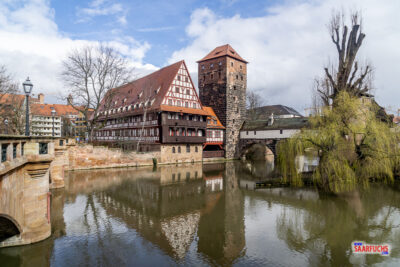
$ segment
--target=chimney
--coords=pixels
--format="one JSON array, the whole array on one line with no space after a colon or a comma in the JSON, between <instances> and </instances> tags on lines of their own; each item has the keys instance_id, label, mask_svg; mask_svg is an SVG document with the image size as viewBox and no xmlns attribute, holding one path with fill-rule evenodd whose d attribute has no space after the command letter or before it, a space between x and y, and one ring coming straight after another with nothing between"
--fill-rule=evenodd
<instances>
[{"instance_id":1,"label":"chimney","mask_svg":"<svg viewBox=\"0 0 400 267\"><path fill-rule=\"evenodd\" d=\"M271 125L273 125L274 121L274 115L272 112L269 118L268 123L269 127Z\"/></svg>"},{"instance_id":2,"label":"chimney","mask_svg":"<svg viewBox=\"0 0 400 267\"><path fill-rule=\"evenodd\" d=\"M73 99L71 94L69 94L67 98L67 105L71 105L73 103Z\"/></svg>"},{"instance_id":3,"label":"chimney","mask_svg":"<svg viewBox=\"0 0 400 267\"><path fill-rule=\"evenodd\" d=\"M39 104L44 104L44 95L45 94L41 93L39 94L38 95L38 100Z\"/></svg>"}]
</instances>

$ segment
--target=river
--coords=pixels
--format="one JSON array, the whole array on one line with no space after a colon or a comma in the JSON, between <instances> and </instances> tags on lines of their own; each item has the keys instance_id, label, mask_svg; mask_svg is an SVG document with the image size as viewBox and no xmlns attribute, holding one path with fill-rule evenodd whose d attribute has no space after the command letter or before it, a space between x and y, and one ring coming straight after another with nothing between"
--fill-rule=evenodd
<instances>
[{"instance_id":1,"label":"river","mask_svg":"<svg viewBox=\"0 0 400 267\"><path fill-rule=\"evenodd\" d=\"M213 164L195 164L175 166L163 166L156 168L139 168L77 171L68 173L64 189L52 191L51 215L52 219L52 235L49 239L33 245L0 249L0 266L176 266L326 266L371 265L400 266L400 185L371 184L369 189L365 188L336 196L318 192L314 187L300 188L285 188L253 189L255 181L265 180L273 166L267 163L228 162ZM354 255L351 250L352 241L364 241L370 244L391 244L390 256L370 255Z\"/></svg>"}]
</instances>

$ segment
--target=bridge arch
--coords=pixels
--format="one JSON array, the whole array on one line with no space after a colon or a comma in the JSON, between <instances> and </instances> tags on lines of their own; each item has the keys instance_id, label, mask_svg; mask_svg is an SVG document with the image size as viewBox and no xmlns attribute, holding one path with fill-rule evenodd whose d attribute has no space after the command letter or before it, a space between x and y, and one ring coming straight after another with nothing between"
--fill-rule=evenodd
<instances>
[{"instance_id":1,"label":"bridge arch","mask_svg":"<svg viewBox=\"0 0 400 267\"><path fill-rule=\"evenodd\" d=\"M21 228L17 221L15 220L10 216L9 215L0 213L0 242L1 242L13 236L21 234Z\"/></svg>"},{"instance_id":2,"label":"bridge arch","mask_svg":"<svg viewBox=\"0 0 400 267\"><path fill-rule=\"evenodd\" d=\"M262 152L264 156L269 155L272 153L274 157L274 161L276 158L276 150L277 144L280 140L270 139L244 139L246 140L241 140L240 151L240 155L241 157L246 156L249 151L252 147L257 146L263 150Z\"/></svg>"}]
</instances>

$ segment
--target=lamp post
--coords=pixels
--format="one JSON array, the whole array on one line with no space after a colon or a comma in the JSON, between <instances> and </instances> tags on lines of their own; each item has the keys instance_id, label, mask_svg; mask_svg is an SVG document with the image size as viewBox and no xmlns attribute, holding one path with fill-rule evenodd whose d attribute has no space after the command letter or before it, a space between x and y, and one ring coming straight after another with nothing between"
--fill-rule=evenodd
<instances>
[{"instance_id":1,"label":"lamp post","mask_svg":"<svg viewBox=\"0 0 400 267\"><path fill-rule=\"evenodd\" d=\"M56 113L57 112L53 109L51 110L52 120L52 136L54 137L55 136L54 125L54 117Z\"/></svg>"},{"instance_id":2,"label":"lamp post","mask_svg":"<svg viewBox=\"0 0 400 267\"><path fill-rule=\"evenodd\" d=\"M29 136L30 135L29 116L29 96L32 90L33 86L33 85L30 80L28 76L25 82L23 82L23 86L26 97L26 121L25 132L25 136Z\"/></svg>"},{"instance_id":3,"label":"lamp post","mask_svg":"<svg viewBox=\"0 0 400 267\"><path fill-rule=\"evenodd\" d=\"M8 120L7 117L4 121L5 126L6 130L6 134L8 134Z\"/></svg>"}]
</instances>

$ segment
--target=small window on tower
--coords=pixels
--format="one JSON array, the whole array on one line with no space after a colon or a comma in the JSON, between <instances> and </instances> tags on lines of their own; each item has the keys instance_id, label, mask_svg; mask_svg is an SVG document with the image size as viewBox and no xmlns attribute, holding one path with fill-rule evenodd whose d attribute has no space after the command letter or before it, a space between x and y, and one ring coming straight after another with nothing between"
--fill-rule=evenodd
<instances>
[{"instance_id":1,"label":"small window on tower","mask_svg":"<svg viewBox=\"0 0 400 267\"><path fill-rule=\"evenodd\" d=\"M231 67L233 67L233 61L231 61Z\"/></svg>"},{"instance_id":2,"label":"small window on tower","mask_svg":"<svg viewBox=\"0 0 400 267\"><path fill-rule=\"evenodd\" d=\"M242 65L240 65L240 69L242 69Z\"/></svg>"},{"instance_id":3,"label":"small window on tower","mask_svg":"<svg viewBox=\"0 0 400 267\"><path fill-rule=\"evenodd\" d=\"M233 89L236 90L236 86L233 86Z\"/></svg>"},{"instance_id":4,"label":"small window on tower","mask_svg":"<svg viewBox=\"0 0 400 267\"><path fill-rule=\"evenodd\" d=\"M211 73L210 78L213 79L213 74L212 75Z\"/></svg>"},{"instance_id":5,"label":"small window on tower","mask_svg":"<svg viewBox=\"0 0 400 267\"><path fill-rule=\"evenodd\" d=\"M236 80L238 80L238 75L236 75Z\"/></svg>"},{"instance_id":6,"label":"small window on tower","mask_svg":"<svg viewBox=\"0 0 400 267\"><path fill-rule=\"evenodd\" d=\"M243 76L241 76L241 80L243 81Z\"/></svg>"}]
</instances>

